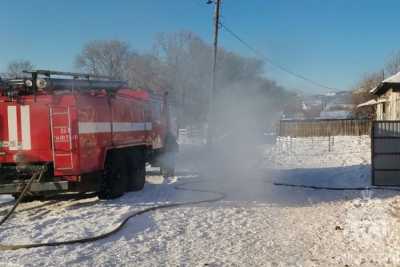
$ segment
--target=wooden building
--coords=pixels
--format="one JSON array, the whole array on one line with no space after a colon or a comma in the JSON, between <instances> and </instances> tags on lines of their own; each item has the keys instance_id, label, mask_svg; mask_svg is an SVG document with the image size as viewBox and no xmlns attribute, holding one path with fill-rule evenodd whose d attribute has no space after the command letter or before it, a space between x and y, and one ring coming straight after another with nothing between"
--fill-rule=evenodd
<instances>
[{"instance_id":1,"label":"wooden building","mask_svg":"<svg viewBox=\"0 0 400 267\"><path fill-rule=\"evenodd\" d=\"M400 72L388 78L383 81L375 88L371 90L371 94L375 95L377 100L372 104L376 105L376 120L400 120Z\"/></svg>"}]
</instances>

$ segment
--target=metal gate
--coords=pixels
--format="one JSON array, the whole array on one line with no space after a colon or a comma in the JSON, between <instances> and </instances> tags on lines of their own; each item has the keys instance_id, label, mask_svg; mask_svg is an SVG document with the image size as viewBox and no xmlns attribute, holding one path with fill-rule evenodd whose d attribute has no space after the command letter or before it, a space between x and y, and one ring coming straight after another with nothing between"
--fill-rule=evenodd
<instances>
[{"instance_id":1,"label":"metal gate","mask_svg":"<svg viewBox=\"0 0 400 267\"><path fill-rule=\"evenodd\" d=\"M371 141L371 149L372 155L371 160L372 168L372 184L378 186L400 186L400 121L375 121L372 126Z\"/></svg>"}]
</instances>

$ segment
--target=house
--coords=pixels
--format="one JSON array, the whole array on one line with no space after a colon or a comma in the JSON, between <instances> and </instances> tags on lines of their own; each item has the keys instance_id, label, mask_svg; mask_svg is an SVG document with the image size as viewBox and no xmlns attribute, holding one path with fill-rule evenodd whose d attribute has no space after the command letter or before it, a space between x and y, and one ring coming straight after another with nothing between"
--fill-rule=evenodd
<instances>
[{"instance_id":1,"label":"house","mask_svg":"<svg viewBox=\"0 0 400 267\"><path fill-rule=\"evenodd\" d=\"M376 105L376 120L400 120L400 72L390 77L389 77L383 81L376 87L369 92L377 97L373 104L371 100L371 105Z\"/></svg>"}]
</instances>

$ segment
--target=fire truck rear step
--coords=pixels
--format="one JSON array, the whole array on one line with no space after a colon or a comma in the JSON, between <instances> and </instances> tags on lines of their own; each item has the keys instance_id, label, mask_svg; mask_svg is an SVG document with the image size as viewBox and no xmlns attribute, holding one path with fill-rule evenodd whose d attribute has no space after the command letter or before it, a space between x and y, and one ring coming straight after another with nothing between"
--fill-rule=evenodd
<instances>
[{"instance_id":1,"label":"fire truck rear step","mask_svg":"<svg viewBox=\"0 0 400 267\"><path fill-rule=\"evenodd\" d=\"M32 183L31 187L29 191L32 192L39 192L60 191L66 191L69 189L69 185L68 181L59 181L55 182L44 182L40 183L36 182ZM10 184L0 184L0 194L9 194L18 193L22 191L25 185L25 183L14 183Z\"/></svg>"}]
</instances>

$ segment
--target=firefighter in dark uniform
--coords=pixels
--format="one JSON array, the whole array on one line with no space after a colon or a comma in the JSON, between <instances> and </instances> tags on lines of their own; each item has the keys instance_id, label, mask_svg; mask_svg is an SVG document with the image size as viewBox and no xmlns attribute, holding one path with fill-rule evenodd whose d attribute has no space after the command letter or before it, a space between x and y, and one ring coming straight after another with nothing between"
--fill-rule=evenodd
<instances>
[{"instance_id":1,"label":"firefighter in dark uniform","mask_svg":"<svg viewBox=\"0 0 400 267\"><path fill-rule=\"evenodd\" d=\"M164 176L169 177L171 177L175 175L175 171L176 157L179 150L179 146L177 142L176 138L172 133L168 133L166 136L165 143L165 149L162 158L161 172L162 172Z\"/></svg>"}]
</instances>

